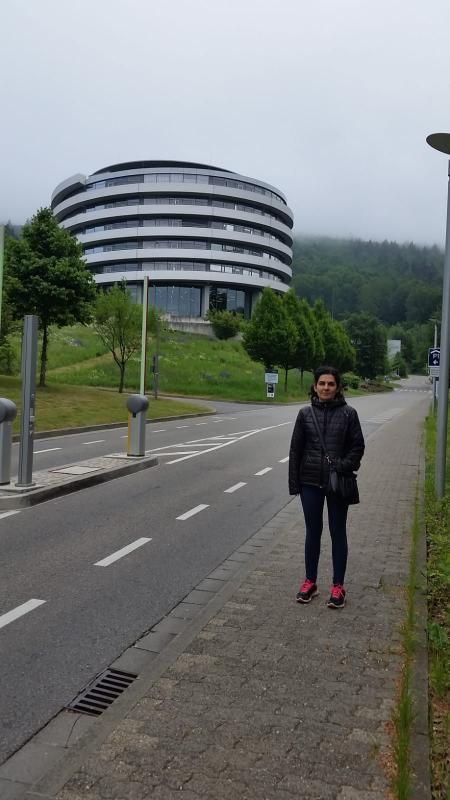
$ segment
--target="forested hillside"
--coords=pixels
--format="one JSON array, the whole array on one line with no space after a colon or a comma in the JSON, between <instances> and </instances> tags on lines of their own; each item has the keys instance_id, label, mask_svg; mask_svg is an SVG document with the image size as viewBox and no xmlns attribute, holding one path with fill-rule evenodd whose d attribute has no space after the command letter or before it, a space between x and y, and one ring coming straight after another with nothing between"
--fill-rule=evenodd
<instances>
[{"instance_id":1,"label":"forested hillside","mask_svg":"<svg viewBox=\"0 0 450 800\"><path fill-rule=\"evenodd\" d=\"M376 242L353 239L311 238L296 238L294 243L293 286L298 294L312 303L318 298L322 299L334 318L343 319L353 312L366 311L376 316L388 326L401 323L408 327L427 322L431 317L440 316L442 284L443 252L437 247L419 247L413 244L401 245L394 242Z\"/></svg>"}]
</instances>

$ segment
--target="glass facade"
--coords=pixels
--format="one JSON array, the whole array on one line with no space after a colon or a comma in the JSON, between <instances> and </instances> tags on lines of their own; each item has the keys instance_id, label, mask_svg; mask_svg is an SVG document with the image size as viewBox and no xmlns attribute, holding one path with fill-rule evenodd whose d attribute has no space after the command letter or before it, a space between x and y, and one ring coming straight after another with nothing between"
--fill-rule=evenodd
<instances>
[{"instance_id":1,"label":"glass facade","mask_svg":"<svg viewBox=\"0 0 450 800\"><path fill-rule=\"evenodd\" d=\"M194 317L201 317L201 287L197 287L178 285L152 285L149 289L149 304L154 306L161 312L175 316Z\"/></svg>"},{"instance_id":2,"label":"glass facade","mask_svg":"<svg viewBox=\"0 0 450 800\"><path fill-rule=\"evenodd\" d=\"M231 232L241 232L250 235L254 235L275 241L282 242L282 239L260 228L218 220L211 220L200 218L144 218L127 219L119 220L114 222L88 226L79 230L77 234L89 234L111 230L117 230L130 228L147 227L174 227L201 228L219 230L223 230Z\"/></svg>"},{"instance_id":3,"label":"glass facade","mask_svg":"<svg viewBox=\"0 0 450 800\"><path fill-rule=\"evenodd\" d=\"M258 257L264 257L281 263L281 259L277 258L273 253L267 251L251 249L232 244L216 242L208 242L204 240L184 239L173 239L163 240L153 239L147 240L122 241L109 244L90 246L84 247L84 254L89 255L107 252L131 249L171 249L190 250L194 249L203 250L210 250L248 255Z\"/></svg>"},{"instance_id":4,"label":"glass facade","mask_svg":"<svg viewBox=\"0 0 450 800\"><path fill-rule=\"evenodd\" d=\"M230 288L223 286L214 286L210 288L209 299L210 297L209 305L210 309L219 310L227 310L242 314L247 316L246 311L249 304L249 297L246 305L246 295L249 295L243 290Z\"/></svg>"},{"instance_id":5,"label":"glass facade","mask_svg":"<svg viewBox=\"0 0 450 800\"><path fill-rule=\"evenodd\" d=\"M86 186L86 191L107 187L131 184L146 183L175 183L198 184L221 186L257 193L269 197L285 204L285 200L278 194L262 186L246 181L227 177L189 173L153 172L154 173L139 174L124 176L102 180L92 182Z\"/></svg>"}]
</instances>

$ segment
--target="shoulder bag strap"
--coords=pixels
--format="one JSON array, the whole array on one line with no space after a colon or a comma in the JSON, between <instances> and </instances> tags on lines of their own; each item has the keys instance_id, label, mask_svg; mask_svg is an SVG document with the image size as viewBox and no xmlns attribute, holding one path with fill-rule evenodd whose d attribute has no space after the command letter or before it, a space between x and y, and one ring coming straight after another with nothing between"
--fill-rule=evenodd
<instances>
[{"instance_id":1,"label":"shoulder bag strap","mask_svg":"<svg viewBox=\"0 0 450 800\"><path fill-rule=\"evenodd\" d=\"M310 408L311 414L319 439L322 449L328 464L332 465L332 461L329 456L326 448L324 440L315 412L314 408L311 404Z\"/></svg>"}]
</instances>

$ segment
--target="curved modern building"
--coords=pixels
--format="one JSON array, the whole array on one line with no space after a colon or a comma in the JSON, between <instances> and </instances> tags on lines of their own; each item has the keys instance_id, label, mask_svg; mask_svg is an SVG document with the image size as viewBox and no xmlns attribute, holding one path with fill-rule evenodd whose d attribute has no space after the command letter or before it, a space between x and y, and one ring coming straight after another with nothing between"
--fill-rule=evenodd
<instances>
[{"instance_id":1,"label":"curved modern building","mask_svg":"<svg viewBox=\"0 0 450 800\"><path fill-rule=\"evenodd\" d=\"M249 317L255 300L264 287L270 287L279 292L287 292L291 277L293 216L281 191L263 182L212 166L181 161L132 161L106 167L89 176L77 174L58 185L53 193L51 206L60 225L75 235L82 244L86 262L98 284L110 284L124 278L137 300L141 301L144 275L149 277L149 298L163 313L177 317L203 317L209 308L234 310Z\"/></svg>"}]
</instances>

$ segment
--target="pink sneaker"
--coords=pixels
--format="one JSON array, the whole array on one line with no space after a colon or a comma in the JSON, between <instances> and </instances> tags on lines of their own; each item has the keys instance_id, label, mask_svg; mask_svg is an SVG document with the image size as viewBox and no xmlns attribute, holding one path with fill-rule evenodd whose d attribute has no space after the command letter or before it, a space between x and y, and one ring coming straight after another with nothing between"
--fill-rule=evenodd
<instances>
[{"instance_id":1,"label":"pink sneaker","mask_svg":"<svg viewBox=\"0 0 450 800\"><path fill-rule=\"evenodd\" d=\"M327 604L331 608L343 608L345 605L345 600L346 592L342 584L334 584L331 589L330 597Z\"/></svg>"},{"instance_id":2,"label":"pink sneaker","mask_svg":"<svg viewBox=\"0 0 450 800\"><path fill-rule=\"evenodd\" d=\"M308 579L306 579L300 587L298 592L296 596L296 601L305 604L310 602L312 598L318 594L318 591L316 583Z\"/></svg>"}]
</instances>

